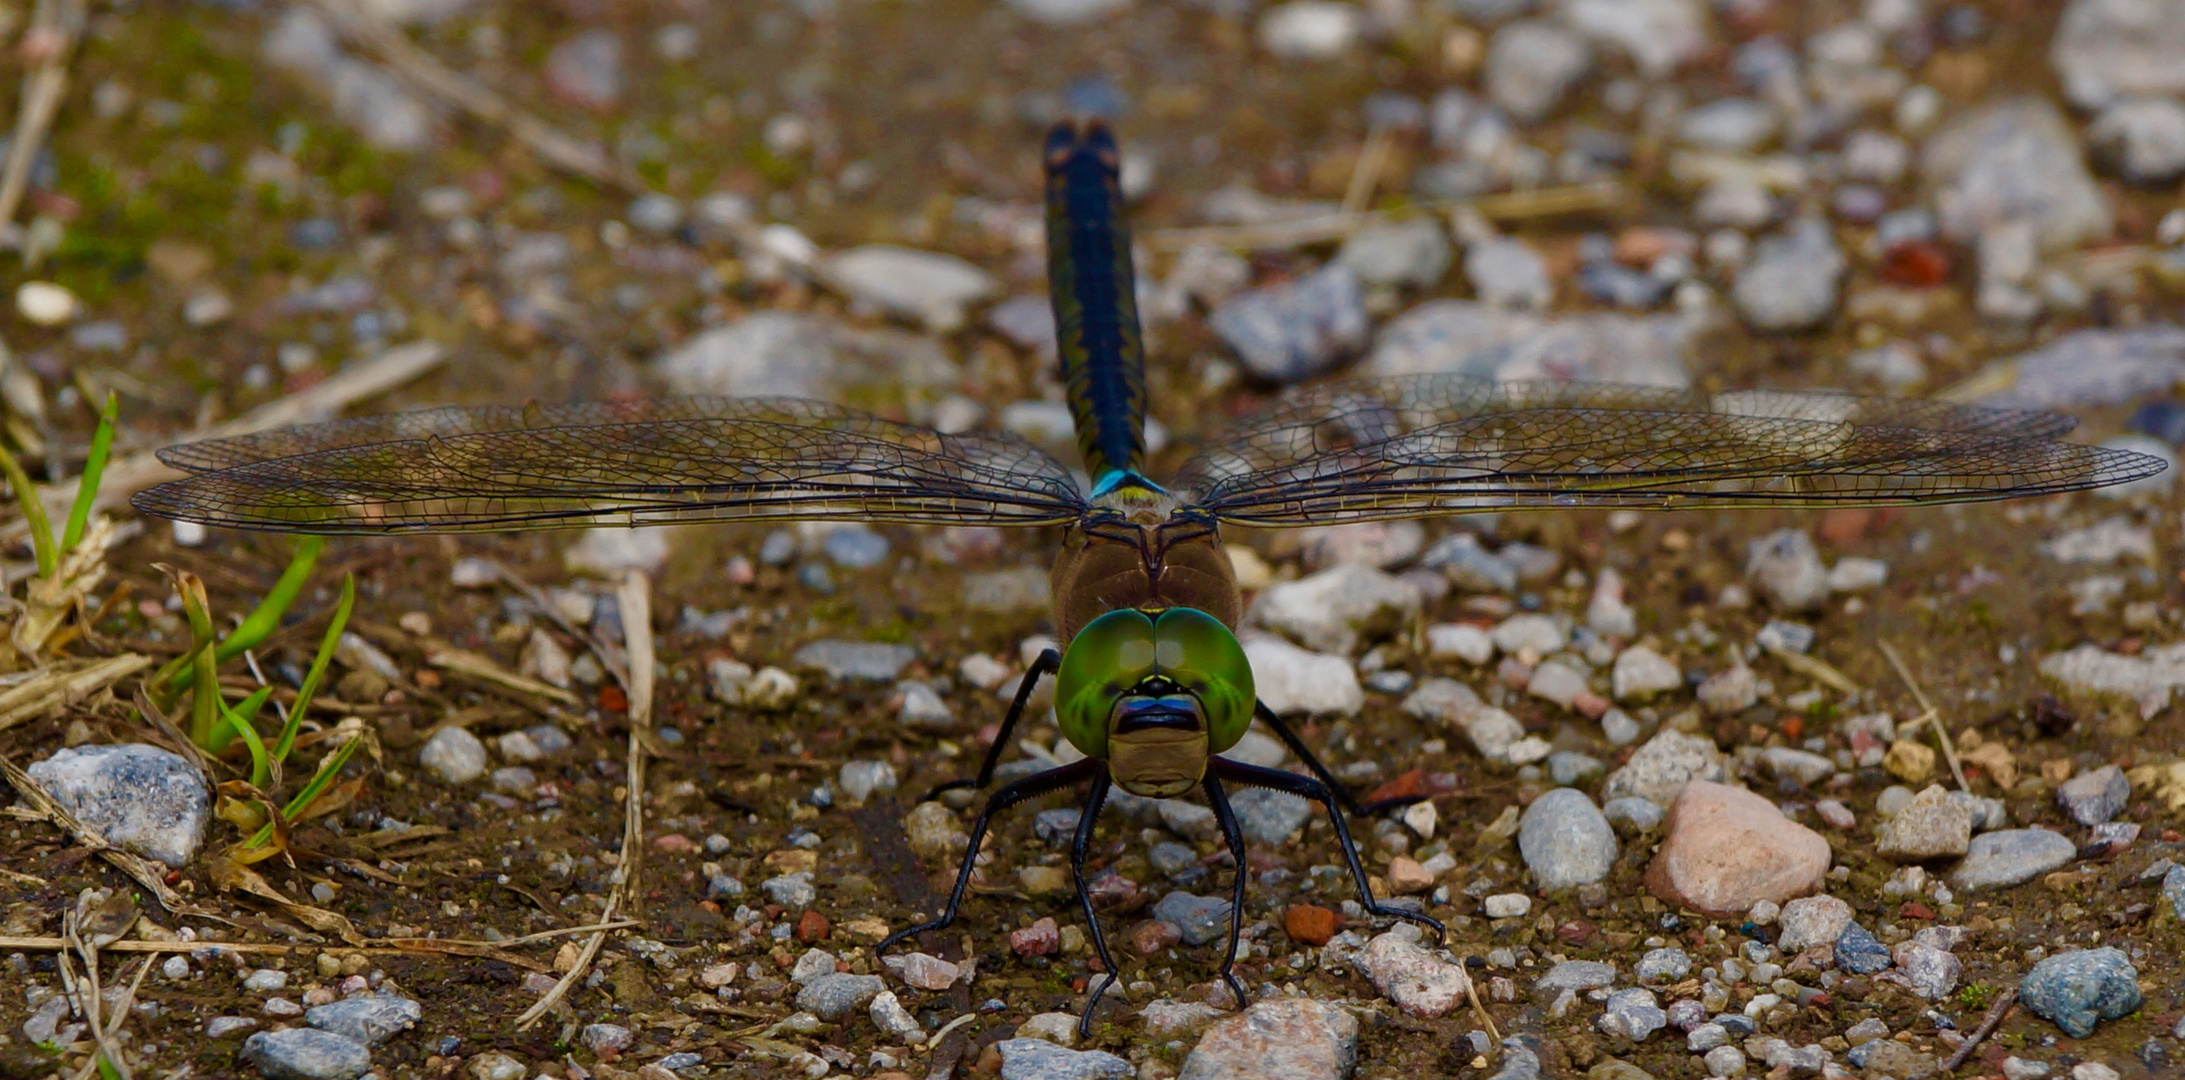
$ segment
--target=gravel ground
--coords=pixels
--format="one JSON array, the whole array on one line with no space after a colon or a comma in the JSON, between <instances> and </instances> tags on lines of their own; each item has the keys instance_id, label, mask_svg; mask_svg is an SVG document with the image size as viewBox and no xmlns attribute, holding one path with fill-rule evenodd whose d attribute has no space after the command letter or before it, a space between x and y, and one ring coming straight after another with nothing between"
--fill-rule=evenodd
<instances>
[{"instance_id":1,"label":"gravel ground","mask_svg":"<svg viewBox=\"0 0 2185 1080\"><path fill-rule=\"evenodd\" d=\"M1424 800L1356 827L1376 892L1445 922L1445 940L1365 919L1327 824L1289 795L1237 797L1250 848L1241 1013L1217 979L1233 864L1203 806L1116 797L1095 835L1096 901L1123 970L1082 1041L1074 1024L1095 971L1064 858L1077 811L1059 794L1003 820L958 927L877 957L877 940L936 909L972 811L916 795L972 770L1046 630L1048 536L850 525L335 542L297 609L308 621L254 656L266 681L294 685L347 570L360 594L330 695L373 734L344 806L303 826L263 882L352 930L249 896L214 858L238 833L188 761L163 750L123 684L0 730L0 750L112 841L172 866L168 907L42 820L0 825L0 1076L74 1075L93 1051L80 956L51 946L66 924L99 941L118 1047L136 1075L314 1077L1589 1077L2121 1077L2174 1075L2185 1055L2185 724L2179 505L2170 473L2119 489L1994 506L1874 511L1517 514L1232 536L1260 691L1357 790ZM441 342L448 359L361 408L684 393L803 393L954 430L998 426L1068 451L1044 290L1036 139L1058 117L1107 115L1125 140L1161 463L1283 386L1328 375L1440 372L1700 387L1836 387L2071 411L2095 440L2173 459L2184 437L2185 1L1875 0L753 0L727 5L373 0L409 51L337 32L331 3L118 4L93 11L19 214L1 397L9 439L40 473L80 463L96 400L120 395L123 451L149 448L303 392L409 341ZM76 654L175 655L189 635L157 562L203 574L219 613L241 613L274 582L291 542L146 523L117 546ZM608 672L629 639L619 574L648 572L660 670L639 852L625 849L630 699ZM608 164L606 183L419 88L412 53L474 79ZM1032 723L1004 778L1069 755L1049 720ZM638 886L594 956L586 932L630 873ZM26 59L51 51L19 5L0 15ZM516 1022L569 971L579 978L536 1025ZM1231 755L1297 766L1263 733ZM535 681L484 681L450 646Z\"/></svg>"}]
</instances>

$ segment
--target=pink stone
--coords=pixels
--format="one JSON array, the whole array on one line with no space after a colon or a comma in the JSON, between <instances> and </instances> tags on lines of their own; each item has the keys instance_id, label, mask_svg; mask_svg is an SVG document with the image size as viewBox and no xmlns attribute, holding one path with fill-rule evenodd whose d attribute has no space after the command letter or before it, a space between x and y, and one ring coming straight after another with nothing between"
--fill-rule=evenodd
<instances>
[{"instance_id":1,"label":"pink stone","mask_svg":"<svg viewBox=\"0 0 2185 1080\"><path fill-rule=\"evenodd\" d=\"M654 838L653 845L660 851L671 853L686 853L696 850L697 846L687 837L678 833L670 833Z\"/></svg>"},{"instance_id":2,"label":"pink stone","mask_svg":"<svg viewBox=\"0 0 2185 1080\"><path fill-rule=\"evenodd\" d=\"M1714 917L1739 917L1763 900L1779 903L1821 890L1832 857L1828 842L1816 832L1788 819L1771 801L1738 787L1695 779L1687 783L1664 819L1665 838L1644 877L1648 889L1661 900Z\"/></svg>"},{"instance_id":3,"label":"pink stone","mask_svg":"<svg viewBox=\"0 0 2185 1080\"><path fill-rule=\"evenodd\" d=\"M1021 957L1051 955L1059 949L1059 932L1057 924L1053 918L1043 917L1029 927L1010 932L1010 943L1014 952Z\"/></svg>"},{"instance_id":4,"label":"pink stone","mask_svg":"<svg viewBox=\"0 0 2185 1080\"><path fill-rule=\"evenodd\" d=\"M1128 933L1129 938L1142 955L1150 955L1175 945L1181 940L1181 929L1174 924L1159 920L1148 920L1133 926Z\"/></svg>"},{"instance_id":5,"label":"pink stone","mask_svg":"<svg viewBox=\"0 0 2185 1080\"><path fill-rule=\"evenodd\" d=\"M958 965L924 953L911 953L904 957L900 970L900 976L906 984L921 989L932 991L945 990L955 983L961 973Z\"/></svg>"}]
</instances>

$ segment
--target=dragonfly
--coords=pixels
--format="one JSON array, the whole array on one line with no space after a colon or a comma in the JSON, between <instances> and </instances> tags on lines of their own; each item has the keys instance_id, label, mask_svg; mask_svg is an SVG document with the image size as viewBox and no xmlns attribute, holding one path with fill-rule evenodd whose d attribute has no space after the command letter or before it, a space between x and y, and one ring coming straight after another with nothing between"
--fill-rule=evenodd
<instances>
[{"instance_id":1,"label":"dragonfly","mask_svg":"<svg viewBox=\"0 0 2185 1080\"><path fill-rule=\"evenodd\" d=\"M1426 913L1375 898L1346 821L1363 808L1285 721L1257 699L1252 668L1235 634L1244 606L1223 538L1224 527L1283 528L1424 518L1518 508L1679 508L1917 504L2001 499L2121 484L2162 470L2159 458L2063 441L2074 421L2052 413L1820 392L1705 392L1581 383L1501 382L1436 375L1350 380L1290 390L1199 449L1164 481L1149 472L1143 422L1149 398L1114 134L1099 123L1057 125L1044 144L1047 259L1061 370L1085 478L1027 440L995 431L946 432L824 402L774 398L693 398L437 410L345 420L167 448L160 459L189 475L138 493L132 504L146 514L236 528L324 534L488 531L666 523L807 520L1060 529L1051 575L1055 648L1032 662L975 777L945 787L987 788L1039 681L1052 674L1056 724L1082 757L994 789L976 817L947 902L935 918L890 935L882 951L958 918L982 843L998 813L1047 793L1085 787L1069 854L1079 907L1106 976L1086 999L1080 1030L1118 975L1085 882L1095 823L1113 790L1156 799L1203 793L1235 864L1227 951L1219 973L1241 1007L1249 999L1233 973L1246 897L1246 846L1227 791L1253 785L1302 796L1323 808L1366 912L1442 930ZM1256 721L1271 730L1306 767L1303 774L1224 758Z\"/></svg>"}]
</instances>

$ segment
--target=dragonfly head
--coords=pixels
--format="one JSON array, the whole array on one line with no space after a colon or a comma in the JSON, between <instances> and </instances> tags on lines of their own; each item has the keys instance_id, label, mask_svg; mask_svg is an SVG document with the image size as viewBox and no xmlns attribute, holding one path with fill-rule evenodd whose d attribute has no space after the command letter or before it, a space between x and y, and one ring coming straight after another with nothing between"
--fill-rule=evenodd
<instances>
[{"instance_id":1,"label":"dragonfly head","mask_svg":"<svg viewBox=\"0 0 2185 1080\"><path fill-rule=\"evenodd\" d=\"M1249 727L1256 699L1250 666L1231 631L1212 616L1188 607L1153 612L1125 609L1110 612L1088 623L1069 644L1056 678L1056 712L1066 739L1086 755L1107 760L1113 781L1126 792L1148 797L1170 797L1186 792L1201 781L1208 757L1234 745Z\"/></svg>"}]
</instances>

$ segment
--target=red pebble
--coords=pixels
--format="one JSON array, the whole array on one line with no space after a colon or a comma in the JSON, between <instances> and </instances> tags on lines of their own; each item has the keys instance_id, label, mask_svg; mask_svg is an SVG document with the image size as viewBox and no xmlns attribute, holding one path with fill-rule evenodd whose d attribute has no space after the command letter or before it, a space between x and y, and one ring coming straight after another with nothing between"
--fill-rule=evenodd
<instances>
[{"instance_id":1,"label":"red pebble","mask_svg":"<svg viewBox=\"0 0 2185 1080\"><path fill-rule=\"evenodd\" d=\"M1052 955L1059 949L1059 932L1057 922L1051 917L1043 917L1029 927L1010 932L1010 944L1014 952L1021 957Z\"/></svg>"},{"instance_id":2,"label":"red pebble","mask_svg":"<svg viewBox=\"0 0 2185 1080\"><path fill-rule=\"evenodd\" d=\"M826 939L831 931L830 921L821 913L808 909L799 918L794 931L796 940L800 943L809 945Z\"/></svg>"},{"instance_id":3,"label":"red pebble","mask_svg":"<svg viewBox=\"0 0 2185 1080\"><path fill-rule=\"evenodd\" d=\"M1338 923L1337 913L1328 908L1311 904L1297 904L1289 907L1285 913L1284 922L1286 934L1297 944L1317 947L1326 944L1335 933Z\"/></svg>"},{"instance_id":4,"label":"red pebble","mask_svg":"<svg viewBox=\"0 0 2185 1080\"><path fill-rule=\"evenodd\" d=\"M674 853L683 853L696 850L696 844L687 837L678 833L669 833L655 838L652 843L659 851Z\"/></svg>"},{"instance_id":5,"label":"red pebble","mask_svg":"<svg viewBox=\"0 0 2185 1080\"><path fill-rule=\"evenodd\" d=\"M1555 932L1558 939L1567 944L1575 946L1582 945L1591 939L1595 933L1595 926L1584 920L1572 920L1559 925Z\"/></svg>"},{"instance_id":6,"label":"red pebble","mask_svg":"<svg viewBox=\"0 0 2185 1080\"><path fill-rule=\"evenodd\" d=\"M1908 240L1893 245L1882 253L1877 273L1883 281L1894 285L1921 288L1942 284L1948 277L1951 269L1950 258L1946 250L1930 241Z\"/></svg>"},{"instance_id":7,"label":"red pebble","mask_svg":"<svg viewBox=\"0 0 2185 1080\"><path fill-rule=\"evenodd\" d=\"M1900 906L1899 913L1901 918L1929 921L1936 919L1936 914L1932 908L1922 903L1914 901L1905 903Z\"/></svg>"},{"instance_id":8,"label":"red pebble","mask_svg":"<svg viewBox=\"0 0 2185 1080\"><path fill-rule=\"evenodd\" d=\"M629 702L626 692L619 686L612 684L603 685L598 696L599 707L606 712L624 713L628 712Z\"/></svg>"},{"instance_id":9,"label":"red pebble","mask_svg":"<svg viewBox=\"0 0 2185 1080\"><path fill-rule=\"evenodd\" d=\"M1425 770L1415 768L1404 772L1380 785L1364 797L1362 802L1370 804L1390 799L1418 798L1427 794Z\"/></svg>"}]
</instances>

